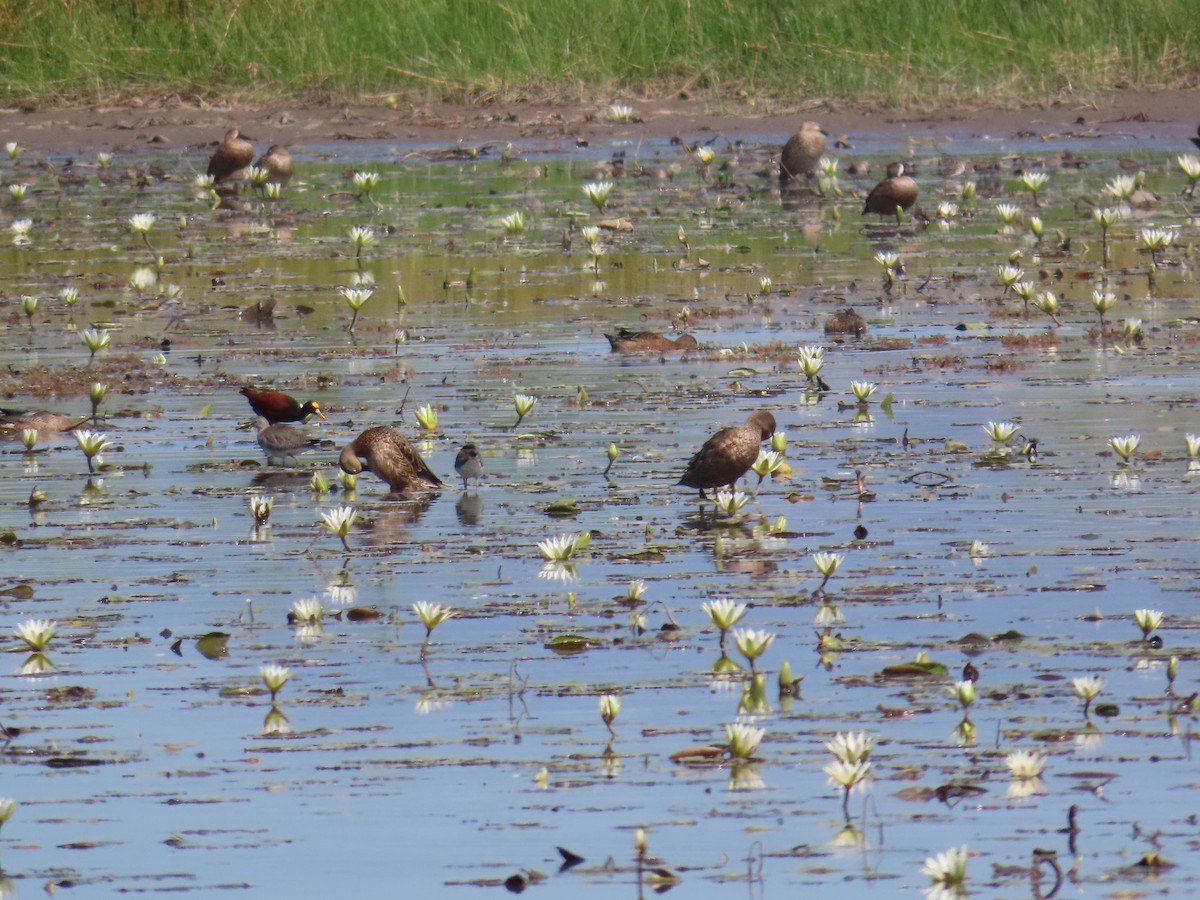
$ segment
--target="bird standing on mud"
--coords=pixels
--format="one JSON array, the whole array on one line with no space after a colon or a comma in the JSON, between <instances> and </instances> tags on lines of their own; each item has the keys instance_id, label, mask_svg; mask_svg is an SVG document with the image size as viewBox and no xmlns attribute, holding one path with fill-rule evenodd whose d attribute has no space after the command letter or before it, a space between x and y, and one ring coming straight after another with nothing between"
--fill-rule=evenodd
<instances>
[{"instance_id":1,"label":"bird standing on mud","mask_svg":"<svg viewBox=\"0 0 1200 900\"><path fill-rule=\"evenodd\" d=\"M410 495L435 492L444 484L429 468L417 450L408 440L388 426L376 426L366 430L342 450L338 461L342 470L349 474L357 474L365 469L373 473L388 483L395 493ZM361 459L367 460L365 467Z\"/></svg>"},{"instance_id":2,"label":"bird standing on mud","mask_svg":"<svg viewBox=\"0 0 1200 900\"><path fill-rule=\"evenodd\" d=\"M699 489L701 501L707 499L705 489L733 486L754 464L758 457L762 442L770 438L776 430L776 422L771 412L757 411L749 416L744 424L723 429L710 437L692 458L678 484Z\"/></svg>"}]
</instances>

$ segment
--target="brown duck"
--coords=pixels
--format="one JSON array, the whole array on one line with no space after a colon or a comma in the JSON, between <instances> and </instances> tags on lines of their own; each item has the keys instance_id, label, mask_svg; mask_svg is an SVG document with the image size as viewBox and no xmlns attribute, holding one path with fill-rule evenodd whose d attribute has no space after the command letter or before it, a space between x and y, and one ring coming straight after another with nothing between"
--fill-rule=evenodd
<instances>
[{"instance_id":1,"label":"brown duck","mask_svg":"<svg viewBox=\"0 0 1200 900\"><path fill-rule=\"evenodd\" d=\"M785 182L811 173L826 150L826 141L827 133L816 122L806 121L801 126L799 131L788 139L782 150L780 162L780 180Z\"/></svg>"},{"instance_id":2,"label":"brown duck","mask_svg":"<svg viewBox=\"0 0 1200 900\"><path fill-rule=\"evenodd\" d=\"M283 422L303 422L312 414L324 419L325 415L317 401L307 401L302 404L284 392L272 390L259 390L246 386L240 389L240 393L246 397L253 411L264 418L271 424Z\"/></svg>"},{"instance_id":3,"label":"brown duck","mask_svg":"<svg viewBox=\"0 0 1200 900\"><path fill-rule=\"evenodd\" d=\"M698 349L699 345L695 338L687 333L673 339L655 332L645 331L635 332L621 327L615 335L605 335L613 352L628 354Z\"/></svg>"},{"instance_id":4,"label":"brown duck","mask_svg":"<svg viewBox=\"0 0 1200 900\"><path fill-rule=\"evenodd\" d=\"M851 308L846 308L829 316L826 320L824 326L825 333L831 335L839 335L852 334L856 337L861 337L867 332L868 325L865 319Z\"/></svg>"},{"instance_id":5,"label":"brown duck","mask_svg":"<svg viewBox=\"0 0 1200 900\"><path fill-rule=\"evenodd\" d=\"M701 500L706 499L705 489L733 486L751 468L758 457L761 443L771 437L776 429L776 421L771 413L764 411L756 411L749 416L744 424L723 429L709 438L689 462L683 476L677 484L700 489Z\"/></svg>"},{"instance_id":6,"label":"brown duck","mask_svg":"<svg viewBox=\"0 0 1200 900\"><path fill-rule=\"evenodd\" d=\"M871 191L866 199L863 213L874 213L881 216L892 215L899 217L898 210L906 211L914 205L919 193L919 186L913 178L904 174L905 169L902 163L897 162L889 165L887 169L888 177L880 181Z\"/></svg>"},{"instance_id":7,"label":"brown duck","mask_svg":"<svg viewBox=\"0 0 1200 900\"><path fill-rule=\"evenodd\" d=\"M23 431L27 429L34 429L43 435L72 431L88 423L93 416L74 417L43 410L15 411L3 409L0 418L0 434L12 437L20 438Z\"/></svg>"},{"instance_id":8,"label":"brown duck","mask_svg":"<svg viewBox=\"0 0 1200 900\"><path fill-rule=\"evenodd\" d=\"M277 144L271 146L266 153L259 158L255 164L258 168L267 170L270 174L269 181L285 185L290 181L294 171L294 164L289 152L286 148Z\"/></svg>"},{"instance_id":9,"label":"brown duck","mask_svg":"<svg viewBox=\"0 0 1200 900\"><path fill-rule=\"evenodd\" d=\"M214 178L214 183L218 185L225 182L243 180L246 176L246 169L250 166L254 156L253 145L241 137L238 128L233 128L228 131L214 152L208 164L207 173Z\"/></svg>"},{"instance_id":10,"label":"brown duck","mask_svg":"<svg viewBox=\"0 0 1200 900\"><path fill-rule=\"evenodd\" d=\"M339 461L342 470L350 474L357 474L365 469L372 472L389 484L394 492L401 494L419 494L437 491L444 484L429 468L418 452L408 440L388 426L376 426L366 430L342 450ZM361 459L367 460L365 467Z\"/></svg>"}]
</instances>

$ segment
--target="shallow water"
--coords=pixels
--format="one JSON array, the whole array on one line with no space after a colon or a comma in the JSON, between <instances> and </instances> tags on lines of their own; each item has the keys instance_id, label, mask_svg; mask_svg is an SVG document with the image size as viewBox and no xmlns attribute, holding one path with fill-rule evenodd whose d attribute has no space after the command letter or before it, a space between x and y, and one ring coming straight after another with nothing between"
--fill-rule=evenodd
<instances>
[{"instance_id":1,"label":"shallow water","mask_svg":"<svg viewBox=\"0 0 1200 900\"><path fill-rule=\"evenodd\" d=\"M949 229L862 220L860 198L902 142L881 132L843 155L842 200L778 196L773 180L756 176L768 143L750 136L728 185L718 186L726 142L705 181L679 148L664 143L523 147L524 160L427 161L393 144L297 147L301 183L240 215L211 211L190 185L200 157L116 159L114 169L160 164L172 179L66 190L25 158L0 170L33 186L4 219L32 218L31 244L0 249L7 405L86 414L86 393L39 391L60 374L110 385L101 408L114 445L91 484L75 440L42 438L34 455L10 441L1 455L7 586L29 583L32 597L3 596L6 628L32 617L58 621L47 674L20 674L27 655L12 639L0 723L11 729L2 793L22 803L2 834L6 888L32 895L49 879L106 891L271 892L435 890L535 871L583 896L637 891L632 831L649 829L649 853L682 877L688 897L775 891L842 883L886 896L925 887L924 858L966 842L971 886L982 895L1026 893L1034 849L1054 850L1079 887L1197 893L1196 826L1178 793L1195 783L1186 699L1195 689L1195 483L1183 436L1196 428L1197 301L1189 249L1196 233L1172 146L1116 136L1100 142L977 138L913 143L927 212L965 180L936 177L938 151L1005 161ZM791 478L768 480L734 523L673 484L705 436L760 407L772 410L787 435ZM719 638L699 604L723 596L752 604L742 624L778 634L762 660L768 699L750 719L767 731L754 765L680 765L670 755L691 745L722 744L742 698L741 678L714 676ZM368 425L395 424L417 440L415 409L437 407L439 428L417 444L447 488L427 505L397 502L368 474L352 496L309 490L315 468L335 484L336 450ZM1111 235L1112 334L1100 347L1090 293L1103 268L1090 205L1125 154L1139 157L1162 204L1146 221L1178 229L1151 292L1136 221L1121 221ZM331 443L287 470L265 468L236 388L250 381L321 401L330 418L309 427ZM599 218L580 191L589 168L612 154L681 167L673 179L618 178L608 212L632 219L633 233L601 233L605 252L594 269L576 226ZM1068 148L1088 158L1087 169L1047 168L1044 245L998 226L996 199L1032 205L1012 172ZM876 736L870 787L849 800L827 783L825 741L850 728ZM701 340L702 353L623 357L609 353L605 331L675 326ZM1018 247L1025 271L1063 299L1062 328L1001 292L995 269ZM814 551L846 554L825 592L844 617L841 652L817 648ZM543 578L537 540L587 529L593 538L572 582ZM990 460L983 423L1011 420L1040 441L1038 457ZM954 730L962 717L947 689L968 658L981 670L971 743ZM1047 754L1044 782L1022 797L1003 759L1014 748ZM465 493L452 469L456 448L470 439L485 453L485 482ZM827 395L809 391L794 359L799 345L826 344ZM347 552L317 525L320 513L348 501L361 513ZM1116 714L1084 716L1070 679L1099 673ZM439 600L460 613L436 629L424 662L414 600ZM851 304L871 322L863 340L827 339L821 322ZM319 632L286 624L292 602L316 594L330 613ZM879 675L925 652L950 674L914 682ZM351 335L339 288L364 279L376 286ZM375 212L340 174L360 167L382 172ZM89 368L79 329L112 322L113 342ZM271 662L292 669L278 702L286 734L258 675ZM1162 649L1141 643L1132 612L1163 610ZM645 632L618 601L634 578L646 580ZM561 656L544 645L566 631L594 637L596 648ZM885 292L878 251L898 251L908 274ZM255 492L275 497L269 528L255 529L246 501ZM776 673L785 659L803 680L799 697L776 697ZM137 295L129 273L162 255L158 285ZM347 230L388 224L357 264ZM141 211L157 215L148 250L123 224ZM609 691L623 697L611 742L596 697ZM1132 465L1120 465L1107 440L1140 433ZM195 638L228 632L228 656L206 659ZM853 404L852 379L880 385L865 414ZM273 322L245 322L237 310L275 299ZM506 237L498 217L523 209L526 233ZM519 391L539 400L518 429L512 396ZM547 504L570 497L579 507L572 519L549 518ZM973 785L984 793L938 801L934 788ZM1144 339L1122 341L1119 322L1140 317ZM849 178L844 165L864 156L875 175ZM1170 656L1180 659L1174 699L1164 692ZM586 861L558 875L560 845ZM1156 847L1173 869L1135 865ZM380 609L378 620L348 621L349 607ZM514 175L537 162L549 176L526 183ZM1021 640L960 643L1014 629ZM1069 254L1055 253L1055 228L1072 238ZM26 502L35 485L49 496L35 513ZM80 289L74 307L56 298L64 284ZM1080 834L1059 834L1075 804ZM858 502L856 469L875 498ZM21 295L41 298L28 322ZM604 479L610 441L621 451Z\"/></svg>"}]
</instances>

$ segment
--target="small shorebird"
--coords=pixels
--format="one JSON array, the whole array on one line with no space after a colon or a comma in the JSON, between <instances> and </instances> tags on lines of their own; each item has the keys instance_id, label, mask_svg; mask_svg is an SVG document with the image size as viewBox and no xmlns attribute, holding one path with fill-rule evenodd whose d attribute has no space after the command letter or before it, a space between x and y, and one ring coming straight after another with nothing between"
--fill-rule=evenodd
<instances>
[{"instance_id":1,"label":"small shorebird","mask_svg":"<svg viewBox=\"0 0 1200 900\"><path fill-rule=\"evenodd\" d=\"M780 181L785 182L809 174L814 170L818 161L825 152L827 133L816 122L806 121L801 126L799 131L790 137L783 147L780 160Z\"/></svg>"},{"instance_id":2,"label":"small shorebird","mask_svg":"<svg viewBox=\"0 0 1200 900\"><path fill-rule=\"evenodd\" d=\"M613 352L628 354L651 352L667 352L675 350L684 350L697 349L699 345L695 338L688 334L682 334L676 340L655 332L645 331L635 332L621 327L615 335L605 335Z\"/></svg>"},{"instance_id":3,"label":"small shorebird","mask_svg":"<svg viewBox=\"0 0 1200 900\"><path fill-rule=\"evenodd\" d=\"M269 464L276 460L282 466L290 456L295 461L300 453L315 446L320 442L303 430L287 424L279 423L273 424L261 415L256 418L257 442L266 455Z\"/></svg>"},{"instance_id":4,"label":"small shorebird","mask_svg":"<svg viewBox=\"0 0 1200 900\"><path fill-rule=\"evenodd\" d=\"M761 443L771 437L776 429L776 421L771 413L764 411L756 411L749 416L744 424L723 429L709 438L689 462L683 476L677 484L700 489L700 499L707 499L705 489L733 486L754 464L758 457Z\"/></svg>"},{"instance_id":5,"label":"small shorebird","mask_svg":"<svg viewBox=\"0 0 1200 900\"><path fill-rule=\"evenodd\" d=\"M464 491L468 489L468 479L475 478L477 491L483 468L482 458L476 446L472 443L467 443L462 446L457 455L454 464L455 469L459 476L463 478Z\"/></svg>"},{"instance_id":6,"label":"small shorebird","mask_svg":"<svg viewBox=\"0 0 1200 900\"><path fill-rule=\"evenodd\" d=\"M899 219L901 211L906 211L914 205L919 193L919 186L913 178L904 174L905 168L902 163L896 162L889 165L887 169L887 177L876 184L867 197L864 205L863 214L870 212L880 215L895 215Z\"/></svg>"},{"instance_id":7,"label":"small shorebird","mask_svg":"<svg viewBox=\"0 0 1200 900\"><path fill-rule=\"evenodd\" d=\"M240 393L246 397L253 411L267 420L270 425L285 422L303 422L312 414L324 419L325 415L318 402L309 400L302 404L286 393L273 390L259 390L246 386L240 389Z\"/></svg>"},{"instance_id":8,"label":"small shorebird","mask_svg":"<svg viewBox=\"0 0 1200 900\"><path fill-rule=\"evenodd\" d=\"M292 177L294 170L294 164L289 152L284 146L276 144L269 147L267 153L261 156L254 165L259 168L267 170L270 174L269 181L285 185Z\"/></svg>"},{"instance_id":9,"label":"small shorebird","mask_svg":"<svg viewBox=\"0 0 1200 900\"><path fill-rule=\"evenodd\" d=\"M251 164L254 154L253 146L241 137L238 128L233 128L228 131L212 155L206 173L212 176L216 185L231 181L245 180L246 170Z\"/></svg>"},{"instance_id":10,"label":"small shorebird","mask_svg":"<svg viewBox=\"0 0 1200 900\"><path fill-rule=\"evenodd\" d=\"M388 426L376 426L366 430L342 450L339 459L340 467L349 474L357 474L365 469L372 472L389 484L394 492L401 494L419 494L437 491L444 484L429 468L418 452L408 440ZM360 458L367 460L365 467Z\"/></svg>"}]
</instances>

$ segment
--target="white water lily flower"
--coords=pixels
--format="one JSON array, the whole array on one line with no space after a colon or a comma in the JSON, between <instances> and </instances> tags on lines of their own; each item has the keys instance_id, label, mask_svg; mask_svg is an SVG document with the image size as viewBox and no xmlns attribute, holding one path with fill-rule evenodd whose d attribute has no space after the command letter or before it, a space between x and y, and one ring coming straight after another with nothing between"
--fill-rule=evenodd
<instances>
[{"instance_id":1,"label":"white water lily flower","mask_svg":"<svg viewBox=\"0 0 1200 900\"><path fill-rule=\"evenodd\" d=\"M260 666L260 676L270 693L273 702L278 692L290 678L291 673L288 668L272 664Z\"/></svg>"},{"instance_id":2,"label":"white water lily flower","mask_svg":"<svg viewBox=\"0 0 1200 900\"><path fill-rule=\"evenodd\" d=\"M739 629L733 632L734 641L738 649L746 658L752 662L764 654L775 638L775 634L764 630L746 629Z\"/></svg>"},{"instance_id":3,"label":"white water lily flower","mask_svg":"<svg viewBox=\"0 0 1200 900\"><path fill-rule=\"evenodd\" d=\"M875 383L859 381L852 381L850 385L852 392L859 403L866 403L867 401L877 388Z\"/></svg>"},{"instance_id":4,"label":"white water lily flower","mask_svg":"<svg viewBox=\"0 0 1200 900\"><path fill-rule=\"evenodd\" d=\"M139 213L130 217L127 221L128 227L133 234L146 235L150 232L156 221L156 216L149 213Z\"/></svg>"},{"instance_id":5,"label":"white water lily flower","mask_svg":"<svg viewBox=\"0 0 1200 900\"><path fill-rule=\"evenodd\" d=\"M833 575L844 560L844 554L829 552L818 552L811 555L811 560L819 572L821 574L827 578Z\"/></svg>"},{"instance_id":6,"label":"white water lily flower","mask_svg":"<svg viewBox=\"0 0 1200 900\"><path fill-rule=\"evenodd\" d=\"M603 212L609 197L614 187L614 183L610 181L600 181L587 184L583 187L583 191L588 198L592 201L599 211Z\"/></svg>"},{"instance_id":7,"label":"white water lily flower","mask_svg":"<svg viewBox=\"0 0 1200 900\"><path fill-rule=\"evenodd\" d=\"M1014 779L1027 780L1039 778L1046 766L1046 758L1044 754L1022 750L1017 750L1006 755L1005 761L1009 768L1011 775Z\"/></svg>"},{"instance_id":8,"label":"white water lily flower","mask_svg":"<svg viewBox=\"0 0 1200 900\"><path fill-rule=\"evenodd\" d=\"M47 646L57 630L57 623L51 620L30 619L17 624L15 634L22 639L30 650L34 652L41 652Z\"/></svg>"},{"instance_id":9,"label":"white water lily flower","mask_svg":"<svg viewBox=\"0 0 1200 900\"><path fill-rule=\"evenodd\" d=\"M867 760L875 744L876 738L864 732L850 732L842 733L838 732L833 739L825 744L826 749L834 755L838 760L852 764Z\"/></svg>"},{"instance_id":10,"label":"white water lily flower","mask_svg":"<svg viewBox=\"0 0 1200 900\"><path fill-rule=\"evenodd\" d=\"M602 720L611 729L612 722L617 718L621 708L621 700L619 696L615 694L604 694L599 696L599 708Z\"/></svg>"},{"instance_id":11,"label":"white water lily flower","mask_svg":"<svg viewBox=\"0 0 1200 900\"><path fill-rule=\"evenodd\" d=\"M1149 634L1160 627L1164 618L1164 613L1157 610L1143 608L1135 610L1134 617L1136 623L1143 633L1143 639L1148 638Z\"/></svg>"},{"instance_id":12,"label":"white water lily flower","mask_svg":"<svg viewBox=\"0 0 1200 900\"><path fill-rule=\"evenodd\" d=\"M926 859L920 871L929 878L934 884L953 889L961 888L966 882L966 869L969 858L968 847L964 845L957 848L952 848Z\"/></svg>"},{"instance_id":13,"label":"white water lily flower","mask_svg":"<svg viewBox=\"0 0 1200 900\"><path fill-rule=\"evenodd\" d=\"M1123 436L1116 436L1109 439L1108 443L1112 450L1118 454L1126 463L1136 451L1140 444L1140 436L1136 434L1130 434Z\"/></svg>"},{"instance_id":14,"label":"white water lily flower","mask_svg":"<svg viewBox=\"0 0 1200 900\"><path fill-rule=\"evenodd\" d=\"M344 549L349 550L347 536L351 527L358 517L357 513L354 507L347 505L337 507L321 514L322 525L330 532L341 539Z\"/></svg>"},{"instance_id":15,"label":"white water lily flower","mask_svg":"<svg viewBox=\"0 0 1200 900\"><path fill-rule=\"evenodd\" d=\"M748 501L748 496L743 492L739 490L730 491L725 489L719 489L716 494L714 501L715 505L727 515L732 516L736 515Z\"/></svg>"},{"instance_id":16,"label":"white water lily flower","mask_svg":"<svg viewBox=\"0 0 1200 900\"><path fill-rule=\"evenodd\" d=\"M411 608L429 632L448 619L456 617L457 613L453 608L440 604L427 601L419 601L412 604Z\"/></svg>"},{"instance_id":17,"label":"white water lily flower","mask_svg":"<svg viewBox=\"0 0 1200 900\"><path fill-rule=\"evenodd\" d=\"M294 601L290 609L291 618L293 622L301 624L319 624L324 614L324 608L322 602L317 596L306 598Z\"/></svg>"},{"instance_id":18,"label":"white water lily flower","mask_svg":"<svg viewBox=\"0 0 1200 900\"><path fill-rule=\"evenodd\" d=\"M273 508L273 497L262 495L253 495L248 500L250 511L257 524L263 525L269 520L271 512Z\"/></svg>"},{"instance_id":19,"label":"white water lily flower","mask_svg":"<svg viewBox=\"0 0 1200 900\"><path fill-rule=\"evenodd\" d=\"M831 786L843 788L847 793L866 781L870 773L871 763L865 760L861 760L854 762L839 759L826 765L822 770L827 776Z\"/></svg>"},{"instance_id":20,"label":"white water lily flower","mask_svg":"<svg viewBox=\"0 0 1200 900\"><path fill-rule=\"evenodd\" d=\"M743 618L747 610L747 604L724 598L704 602L701 606L702 611L709 617L713 624L723 632L727 631Z\"/></svg>"},{"instance_id":21,"label":"white water lily flower","mask_svg":"<svg viewBox=\"0 0 1200 900\"><path fill-rule=\"evenodd\" d=\"M1137 183L1136 176L1130 175L1118 175L1111 181L1107 183L1103 189L1103 192L1121 201L1129 201L1137 188Z\"/></svg>"},{"instance_id":22,"label":"white water lily flower","mask_svg":"<svg viewBox=\"0 0 1200 900\"><path fill-rule=\"evenodd\" d=\"M741 722L736 722L725 725L730 756L736 759L750 759L758 748L765 734L765 729Z\"/></svg>"},{"instance_id":23,"label":"white water lily flower","mask_svg":"<svg viewBox=\"0 0 1200 900\"><path fill-rule=\"evenodd\" d=\"M578 536L574 534L565 534L557 537L544 540L537 543L538 549L547 560L554 561L565 561L571 559L577 551Z\"/></svg>"}]
</instances>

